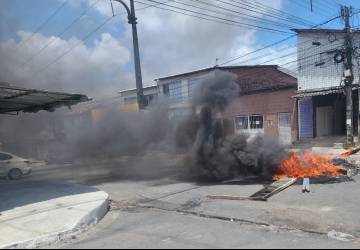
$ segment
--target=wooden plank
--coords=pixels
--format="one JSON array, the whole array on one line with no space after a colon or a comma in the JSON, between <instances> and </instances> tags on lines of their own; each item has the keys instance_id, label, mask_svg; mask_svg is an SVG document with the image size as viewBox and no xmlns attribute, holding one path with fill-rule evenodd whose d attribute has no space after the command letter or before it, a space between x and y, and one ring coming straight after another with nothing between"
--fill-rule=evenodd
<instances>
[{"instance_id":1,"label":"wooden plank","mask_svg":"<svg viewBox=\"0 0 360 250\"><path fill-rule=\"evenodd\" d=\"M235 196L217 195L211 195L207 196L207 198L215 200L224 200L241 201L247 200L260 201L267 201L267 199L260 197L243 197Z\"/></svg>"},{"instance_id":2,"label":"wooden plank","mask_svg":"<svg viewBox=\"0 0 360 250\"><path fill-rule=\"evenodd\" d=\"M283 191L291 186L297 182L297 178L293 178L289 180L284 184L280 186L270 193L267 195L263 197L265 198L269 198L274 195Z\"/></svg>"},{"instance_id":3,"label":"wooden plank","mask_svg":"<svg viewBox=\"0 0 360 250\"><path fill-rule=\"evenodd\" d=\"M288 188L297 182L297 178L288 178L275 182L269 186L257 192L249 197L232 196L222 195L211 195L207 196L207 198L215 200L223 200L242 201L246 200L255 201L266 201L271 197L276 194L281 192Z\"/></svg>"}]
</instances>

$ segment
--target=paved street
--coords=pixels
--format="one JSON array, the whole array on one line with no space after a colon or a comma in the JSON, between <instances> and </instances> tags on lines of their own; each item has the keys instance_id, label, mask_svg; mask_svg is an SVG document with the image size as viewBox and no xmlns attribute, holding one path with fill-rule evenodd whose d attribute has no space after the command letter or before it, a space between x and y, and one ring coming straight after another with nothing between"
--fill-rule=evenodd
<instances>
[{"instance_id":1,"label":"paved street","mask_svg":"<svg viewBox=\"0 0 360 250\"><path fill-rule=\"evenodd\" d=\"M51 246L55 248L226 248L360 248L360 217L358 213L360 201L355 198L359 189L360 177L356 177L350 182L319 182L312 185L312 193L305 195L301 193L301 186L295 185L272 198L267 202L233 201L208 200L207 195L229 195L248 196L260 190L264 185L251 181L243 181L222 185L201 185L193 183L182 182L167 178L159 180L138 180L122 178L117 175L118 179L100 178L91 185L109 193L113 201L112 209L101 223L75 239ZM328 233L333 230L354 236L352 242L345 242L328 238ZM50 167L51 178L67 179L63 171L56 171L62 166ZM91 184L92 182L78 176L72 176L71 181ZM40 171L33 176L34 179L48 178L45 172ZM61 167L66 168L70 165Z\"/></svg>"},{"instance_id":2,"label":"paved street","mask_svg":"<svg viewBox=\"0 0 360 250\"><path fill-rule=\"evenodd\" d=\"M283 249L292 248L355 248L360 245L339 242L327 239L327 237L302 233L300 232L278 231L275 229L257 226L249 226L234 222L227 222L215 219L209 219L169 212L146 210L121 211L115 211L110 213L97 227L76 240L63 245L59 245L60 248L143 248L251 248L279 248Z\"/></svg>"}]
</instances>

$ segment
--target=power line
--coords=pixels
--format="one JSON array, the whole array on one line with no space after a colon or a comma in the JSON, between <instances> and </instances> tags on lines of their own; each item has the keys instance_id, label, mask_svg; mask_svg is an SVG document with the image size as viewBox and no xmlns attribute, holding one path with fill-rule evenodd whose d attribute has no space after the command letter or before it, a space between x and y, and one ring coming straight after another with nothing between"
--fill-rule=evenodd
<instances>
[{"instance_id":1,"label":"power line","mask_svg":"<svg viewBox=\"0 0 360 250\"><path fill-rule=\"evenodd\" d=\"M261 48L248 53L244 54L241 55L224 62L225 63L220 64L220 66L236 61L239 59L264 50L271 47L278 45L291 39L296 37L298 35L296 34L295 34L288 37L275 42L267 45ZM322 23L312 27L312 28L316 28L327 24L331 22L340 18L342 16L339 16L335 17Z\"/></svg>"},{"instance_id":2,"label":"power line","mask_svg":"<svg viewBox=\"0 0 360 250\"><path fill-rule=\"evenodd\" d=\"M288 18L280 17L276 15L270 14L272 13L267 13L262 10L260 10L255 6L250 5L243 2L239 2L237 1L231 0L231 3L221 0L217 0L217 1L231 6L236 7L240 9L252 12L263 15L267 15L267 16L283 20L284 21L289 21L289 19ZM299 20L298 24L303 25L308 25L306 22L300 21ZM235 3L237 4L234 4Z\"/></svg>"},{"instance_id":3,"label":"power line","mask_svg":"<svg viewBox=\"0 0 360 250\"><path fill-rule=\"evenodd\" d=\"M56 63L64 57L70 53L76 48L82 44L83 44L83 41L86 40L102 28L110 21L116 16L112 16L108 18L95 29L87 34L86 36L77 43L64 53L56 58L55 60L48 64L44 67L36 72L35 74L41 73L51 66Z\"/></svg>"},{"instance_id":4,"label":"power line","mask_svg":"<svg viewBox=\"0 0 360 250\"><path fill-rule=\"evenodd\" d=\"M35 72L33 75L36 74L40 73L44 71L51 66L59 61L63 58L70 53L79 46L86 40L102 28L115 17L120 15L127 14L127 11L126 13L124 12L125 13L116 14L112 16L107 19L96 28L90 32L81 40L76 44L59 56L54 60L45 66L41 69ZM154 7L157 5L153 5L146 7L137 9L138 11L146 9L150 7ZM175 1L173 0L169 0L165 2L164 3Z\"/></svg>"},{"instance_id":5,"label":"power line","mask_svg":"<svg viewBox=\"0 0 360 250\"><path fill-rule=\"evenodd\" d=\"M308 53L312 51L314 51L318 48L315 46L312 47L304 48L301 50L297 50L296 52L292 52L287 54L265 62L260 63L263 64L280 59L292 56L297 54L298 53L306 51ZM246 62L252 61L263 58L265 56L263 55L256 58L252 58L239 62L238 63L238 64L242 64ZM329 47L329 49L335 44L330 43L330 44L325 45L322 47L324 51L325 50ZM298 44L298 46L301 45L303 45L309 42L310 41L305 41L303 42ZM289 48L285 49L285 51L287 50L294 49L294 47ZM340 48L342 47L342 43L341 46L335 48Z\"/></svg>"},{"instance_id":6,"label":"power line","mask_svg":"<svg viewBox=\"0 0 360 250\"><path fill-rule=\"evenodd\" d=\"M32 39L35 35L37 33L42 29L58 14L66 5L69 0L65 0L43 23L26 39L21 42L17 45L18 48Z\"/></svg>"},{"instance_id":7,"label":"power line","mask_svg":"<svg viewBox=\"0 0 360 250\"><path fill-rule=\"evenodd\" d=\"M212 15L206 14L199 12L191 10L184 8L179 7L167 4L158 2L153 0L147 0L147 1L160 4L183 11L184 11L211 18L214 18L223 21L236 24L239 26L242 26L258 30L270 31L271 32L288 34L292 34L292 32L289 32L281 30L264 27L256 25L249 24L228 19Z\"/></svg>"},{"instance_id":8,"label":"power line","mask_svg":"<svg viewBox=\"0 0 360 250\"><path fill-rule=\"evenodd\" d=\"M69 30L70 30L72 26L76 24L81 18L87 14L89 10L90 10L96 5L97 5L100 0L97 0L92 4L76 18L62 31L57 35L57 37L61 37L63 35ZM22 67L23 67L30 62L44 51L52 44L58 39L55 37L54 37L44 46L36 53L29 57L21 66Z\"/></svg>"},{"instance_id":9,"label":"power line","mask_svg":"<svg viewBox=\"0 0 360 250\"><path fill-rule=\"evenodd\" d=\"M190 14L172 9L161 7L153 5L136 0L136 2L144 5L151 6L155 7L155 8L170 12L176 13L179 14L186 16L193 17L198 19L205 20L209 21L223 24L233 26L239 27L243 28L244 26L243 25L239 25L232 23L222 21L217 19L213 19L201 16ZM248 28L251 29L255 29L253 28ZM267 31L270 32L272 31ZM276 32L271 32L274 33Z\"/></svg>"},{"instance_id":10,"label":"power line","mask_svg":"<svg viewBox=\"0 0 360 250\"><path fill-rule=\"evenodd\" d=\"M307 22L309 26L315 25L314 24L307 20L303 18L298 17L294 15L278 9L272 7L264 4L265 3L260 3L254 0L251 2L247 0L242 0L250 4L252 4L258 6L263 9L267 11L271 11L273 13L287 17L290 19L299 20L303 22Z\"/></svg>"},{"instance_id":11,"label":"power line","mask_svg":"<svg viewBox=\"0 0 360 250\"><path fill-rule=\"evenodd\" d=\"M251 2L246 0L242 0L241 2L233 0L227 0L230 1L231 3L221 1L222 2L229 5L234 6L238 8L243 9L250 11L248 8L255 10L260 14L266 15L271 18L275 18L288 22L303 25L309 26L313 25L307 20L297 17L294 16L290 14L284 14L285 12L279 10L263 4L258 3L254 1Z\"/></svg>"},{"instance_id":12,"label":"power line","mask_svg":"<svg viewBox=\"0 0 360 250\"><path fill-rule=\"evenodd\" d=\"M243 28L243 26L237 25L233 23L231 23L220 21L216 19L213 19L200 16L190 14L183 12L178 11L171 9L161 7L153 5L136 0L137 3L145 5L150 7L154 7L158 9L162 10L179 14L186 16L193 17L198 19L210 21L212 22L219 23L227 25L239 27Z\"/></svg>"},{"instance_id":13,"label":"power line","mask_svg":"<svg viewBox=\"0 0 360 250\"><path fill-rule=\"evenodd\" d=\"M289 29L294 28L286 24L274 21L268 20L264 18L259 17L240 12L241 11L236 11L231 9L225 8L222 6L217 5L202 1L203 0L192 0L190 1L198 2L202 4L224 10L235 13L239 14L241 15L237 15L231 14L231 15L241 19L244 20L248 20L252 21L257 20L260 22L266 23L270 24L270 23L274 26L276 26ZM230 15L227 13L220 13L224 15ZM196 8L200 8L201 7L190 5ZM204 9L209 11L211 11L207 9L206 9ZM180 4L184 4L185 5L184 3L180 3ZM220 12L215 12L215 13L219 13ZM174 1L178 3L180 2ZM213 11L211 10L213 12L215 11Z\"/></svg>"}]
</instances>

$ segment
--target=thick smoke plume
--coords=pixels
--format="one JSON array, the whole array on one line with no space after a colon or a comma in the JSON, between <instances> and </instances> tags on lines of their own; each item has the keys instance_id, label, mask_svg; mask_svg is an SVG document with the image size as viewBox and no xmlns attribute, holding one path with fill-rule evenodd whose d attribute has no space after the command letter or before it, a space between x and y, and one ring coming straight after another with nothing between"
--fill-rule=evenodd
<instances>
[{"instance_id":1,"label":"thick smoke plume","mask_svg":"<svg viewBox=\"0 0 360 250\"><path fill-rule=\"evenodd\" d=\"M217 70L214 74L204 79L202 83L198 86L191 100L193 108L193 113L176 119L170 119L168 113L171 100L160 100L146 111L140 112L120 112L110 105L102 116L92 123L86 120L76 125L65 125L61 133L50 133L53 129L63 123L70 123L72 119L57 112L52 114L43 113L27 115L21 118L15 117L2 117L2 122L3 133L0 138L8 149L11 143L11 151L24 148L29 144L34 151L38 148L45 147L47 152L44 156L47 160L76 162L83 161L92 163L83 165L90 167L94 166L94 174L102 167L108 175L121 177L125 174L134 178L157 178L164 177L164 173L168 176L181 175L191 179L220 180L230 179L239 176L258 176L264 178L270 178L285 155L283 148L275 142L260 136L253 138L246 135L232 135L229 131L228 121L223 118L222 114L233 99L239 96L240 91L236 75ZM77 175L90 170L85 167L80 166ZM28 142L23 138L28 138L32 134L32 140ZM27 156L33 157L36 152L32 151ZM107 163L97 165L98 160ZM190 173L186 172L190 166Z\"/></svg>"},{"instance_id":2,"label":"thick smoke plume","mask_svg":"<svg viewBox=\"0 0 360 250\"><path fill-rule=\"evenodd\" d=\"M271 178L276 171L276 166L278 166L286 154L282 147L276 142L260 136L251 139L248 135L227 135L225 121L222 119L221 112L224 111L233 98L238 96L240 92L238 84L236 82L236 76L230 73L220 71L216 71L215 76L207 79L201 84L192 102L193 105L199 109L199 113L190 119L197 120L197 122L187 123L196 125L196 133L192 132L190 136L194 136L189 149L189 154L192 166L196 176L209 180L221 180L233 178L238 176L251 175L258 176L264 178Z\"/></svg>"}]
</instances>

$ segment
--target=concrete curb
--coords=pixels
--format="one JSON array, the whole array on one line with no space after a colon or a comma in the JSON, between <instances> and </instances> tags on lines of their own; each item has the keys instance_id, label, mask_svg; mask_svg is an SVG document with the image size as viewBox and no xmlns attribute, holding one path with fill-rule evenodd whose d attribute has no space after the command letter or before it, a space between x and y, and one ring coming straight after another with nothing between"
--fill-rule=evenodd
<instances>
[{"instance_id":1,"label":"concrete curb","mask_svg":"<svg viewBox=\"0 0 360 250\"><path fill-rule=\"evenodd\" d=\"M71 238L80 234L87 230L88 228L93 226L97 224L101 219L103 219L109 210L109 195L103 192L107 198L102 201L97 207L90 211L81 218L74 228L59 232L57 232L45 235L29 240L16 242L9 244L0 246L0 249L32 249L36 248L45 247L63 240L71 239Z\"/></svg>"}]
</instances>

